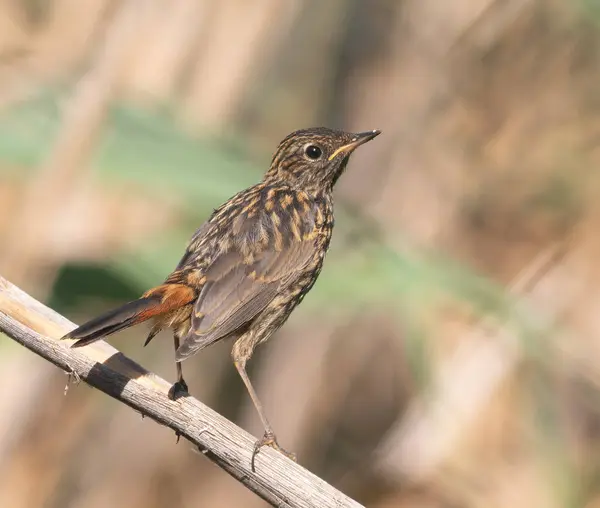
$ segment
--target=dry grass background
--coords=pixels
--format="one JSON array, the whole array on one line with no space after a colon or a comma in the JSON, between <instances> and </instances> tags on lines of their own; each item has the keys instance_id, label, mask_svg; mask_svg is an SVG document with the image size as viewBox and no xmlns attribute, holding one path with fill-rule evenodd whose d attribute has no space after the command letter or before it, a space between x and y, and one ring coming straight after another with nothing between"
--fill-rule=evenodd
<instances>
[{"instance_id":1,"label":"dry grass background","mask_svg":"<svg viewBox=\"0 0 600 508\"><path fill-rule=\"evenodd\" d=\"M338 190L338 230L322 279L283 331L256 356L252 374L284 447L297 451L302 464L370 507L600 507L600 324L599 160L600 4L595 0L375 0L367 2L348 0L219 0L0 0L0 270L6 277L77 321L86 318L159 282L176 263L187 238L215 205L260 176L277 141L294 128L322 124L360 130L380 128L385 134L356 155ZM0 505L12 508L181 507L260 506L264 504L163 429L83 386L71 387L64 397L65 375L4 339L0 343ZM260 425L229 361L228 344L220 344L186 364L193 394L249 430L260 434ZM117 335L110 341L169 379L173 377L170 339L142 351L143 329Z\"/></svg>"}]
</instances>

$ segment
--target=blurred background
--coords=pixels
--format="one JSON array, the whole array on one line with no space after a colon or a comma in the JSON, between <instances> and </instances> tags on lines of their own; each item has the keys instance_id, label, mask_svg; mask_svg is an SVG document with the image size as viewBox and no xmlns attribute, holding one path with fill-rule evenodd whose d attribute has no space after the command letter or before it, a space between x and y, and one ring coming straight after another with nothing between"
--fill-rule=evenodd
<instances>
[{"instance_id":1,"label":"blurred background","mask_svg":"<svg viewBox=\"0 0 600 508\"><path fill-rule=\"evenodd\" d=\"M283 447L297 452L300 463L370 508L423 507L600 507L600 219L598 162L600 158L600 1L596 0L253 0L0 0L0 274L78 323L159 284L178 262L190 235L224 199L260 179L278 142L293 129L319 125L355 130L381 129L384 134L355 154L336 191L336 234L320 280L284 328L250 363L251 374ZM2 336L0 348L0 505L9 508L263 507L264 503L165 429L84 384L66 389L67 375ZM230 360L228 342L207 349L183 366L193 395L259 437L263 429ZM165 333L143 350L146 329L142 326L111 337L109 342L168 380L175 380L171 337Z\"/></svg>"}]
</instances>

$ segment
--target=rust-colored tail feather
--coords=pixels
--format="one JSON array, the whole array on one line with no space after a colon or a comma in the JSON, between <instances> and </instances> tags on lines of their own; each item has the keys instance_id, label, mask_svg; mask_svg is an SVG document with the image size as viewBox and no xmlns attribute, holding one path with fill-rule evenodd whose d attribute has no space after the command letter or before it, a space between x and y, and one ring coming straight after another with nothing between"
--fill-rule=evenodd
<instances>
[{"instance_id":1,"label":"rust-colored tail feather","mask_svg":"<svg viewBox=\"0 0 600 508\"><path fill-rule=\"evenodd\" d=\"M77 339L77 342L73 343L71 347L82 347L114 333L152 318L171 311L189 303L195 297L194 292L190 287L178 284L165 284L147 292L139 299L127 303L117 308L107 312L83 324L60 339Z\"/></svg>"},{"instance_id":2,"label":"rust-colored tail feather","mask_svg":"<svg viewBox=\"0 0 600 508\"><path fill-rule=\"evenodd\" d=\"M125 304L117 308L107 312L83 324L63 337L63 339L79 339L71 347L81 347L128 327L137 324L139 316L153 307L160 305L160 297L144 297L139 299Z\"/></svg>"}]
</instances>

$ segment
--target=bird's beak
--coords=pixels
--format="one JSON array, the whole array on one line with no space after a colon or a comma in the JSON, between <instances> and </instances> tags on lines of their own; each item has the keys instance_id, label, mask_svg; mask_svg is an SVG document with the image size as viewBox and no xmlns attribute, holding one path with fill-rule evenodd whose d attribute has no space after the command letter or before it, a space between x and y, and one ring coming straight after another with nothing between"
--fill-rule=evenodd
<instances>
[{"instance_id":1,"label":"bird's beak","mask_svg":"<svg viewBox=\"0 0 600 508\"><path fill-rule=\"evenodd\" d=\"M382 132L378 130L366 131L368 132L357 133L354 137L351 142L347 144L340 147L332 153L328 160L330 161L334 159L339 153L348 154L355 150L359 146L371 140L377 136Z\"/></svg>"}]
</instances>

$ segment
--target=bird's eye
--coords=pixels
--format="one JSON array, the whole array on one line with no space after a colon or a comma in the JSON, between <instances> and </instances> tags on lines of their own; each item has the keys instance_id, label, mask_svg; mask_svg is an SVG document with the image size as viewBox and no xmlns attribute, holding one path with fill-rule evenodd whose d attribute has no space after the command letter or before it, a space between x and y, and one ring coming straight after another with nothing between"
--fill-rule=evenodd
<instances>
[{"instance_id":1,"label":"bird's eye","mask_svg":"<svg viewBox=\"0 0 600 508\"><path fill-rule=\"evenodd\" d=\"M322 155L322 150L319 146L310 144L312 145L305 146L305 155L310 159L315 160L319 159Z\"/></svg>"}]
</instances>

